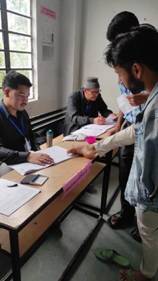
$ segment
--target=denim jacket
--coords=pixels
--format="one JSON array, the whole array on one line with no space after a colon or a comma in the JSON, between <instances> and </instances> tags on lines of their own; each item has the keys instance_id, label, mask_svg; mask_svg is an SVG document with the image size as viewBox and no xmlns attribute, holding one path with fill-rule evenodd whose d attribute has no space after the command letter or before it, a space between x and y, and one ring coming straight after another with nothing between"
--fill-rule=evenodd
<instances>
[{"instance_id":1,"label":"denim jacket","mask_svg":"<svg viewBox=\"0 0 158 281\"><path fill-rule=\"evenodd\" d=\"M156 83L146 103L142 112L137 115L136 121L134 126L135 128L135 148L133 161L130 174L126 188L125 195L126 200L132 205L158 212L158 83Z\"/></svg>"}]
</instances>

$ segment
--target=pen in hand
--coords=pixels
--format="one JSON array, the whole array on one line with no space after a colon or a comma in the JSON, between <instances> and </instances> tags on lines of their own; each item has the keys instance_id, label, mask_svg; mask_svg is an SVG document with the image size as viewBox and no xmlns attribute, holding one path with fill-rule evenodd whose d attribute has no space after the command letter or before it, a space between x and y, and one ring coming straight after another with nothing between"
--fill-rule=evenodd
<instances>
[{"instance_id":1,"label":"pen in hand","mask_svg":"<svg viewBox=\"0 0 158 281\"><path fill-rule=\"evenodd\" d=\"M93 123L99 125L104 125L105 123L105 118L98 110L98 116L93 119Z\"/></svg>"}]
</instances>

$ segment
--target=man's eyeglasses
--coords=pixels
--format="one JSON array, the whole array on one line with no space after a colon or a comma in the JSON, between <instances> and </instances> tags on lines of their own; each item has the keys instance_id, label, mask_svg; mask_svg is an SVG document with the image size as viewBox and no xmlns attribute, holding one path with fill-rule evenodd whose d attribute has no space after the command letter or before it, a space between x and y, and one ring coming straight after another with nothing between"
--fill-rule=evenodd
<instances>
[{"instance_id":1,"label":"man's eyeglasses","mask_svg":"<svg viewBox=\"0 0 158 281\"><path fill-rule=\"evenodd\" d=\"M100 90L91 90L89 91L93 94L97 94L96 95L100 93Z\"/></svg>"},{"instance_id":2,"label":"man's eyeglasses","mask_svg":"<svg viewBox=\"0 0 158 281\"><path fill-rule=\"evenodd\" d=\"M28 99L30 94L18 93L16 93L15 96L17 99Z\"/></svg>"}]
</instances>

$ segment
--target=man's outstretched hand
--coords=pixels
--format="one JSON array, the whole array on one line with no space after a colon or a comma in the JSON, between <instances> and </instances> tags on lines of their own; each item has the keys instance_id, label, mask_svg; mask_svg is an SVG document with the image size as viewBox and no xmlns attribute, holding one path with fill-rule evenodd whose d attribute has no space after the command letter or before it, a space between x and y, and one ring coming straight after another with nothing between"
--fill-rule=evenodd
<instances>
[{"instance_id":1,"label":"man's outstretched hand","mask_svg":"<svg viewBox=\"0 0 158 281\"><path fill-rule=\"evenodd\" d=\"M92 159L96 158L98 155L94 146L93 145L83 144L81 145L77 145L68 150L68 153L71 153L81 155L85 157L85 158Z\"/></svg>"}]
</instances>

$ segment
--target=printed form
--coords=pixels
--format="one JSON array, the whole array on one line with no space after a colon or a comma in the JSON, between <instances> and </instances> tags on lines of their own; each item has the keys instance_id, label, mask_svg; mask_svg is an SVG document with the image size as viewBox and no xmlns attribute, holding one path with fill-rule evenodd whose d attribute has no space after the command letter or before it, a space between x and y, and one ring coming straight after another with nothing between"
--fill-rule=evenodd
<instances>
[{"instance_id":1,"label":"printed form","mask_svg":"<svg viewBox=\"0 0 158 281\"><path fill-rule=\"evenodd\" d=\"M34 188L24 185L3 179L0 179L0 213L7 216L11 215L14 212L27 202L30 200L40 192L40 190L36 188Z\"/></svg>"},{"instance_id":2,"label":"printed form","mask_svg":"<svg viewBox=\"0 0 158 281\"><path fill-rule=\"evenodd\" d=\"M47 154L54 159L54 164L42 165L34 164L26 162L19 164L14 165L10 165L11 168L15 170L22 175L23 175L40 170L59 163L72 158L75 156L67 153L67 150L61 147L55 146L53 146L39 151L37 151L37 153L42 152L40 153L45 153Z\"/></svg>"}]
</instances>

